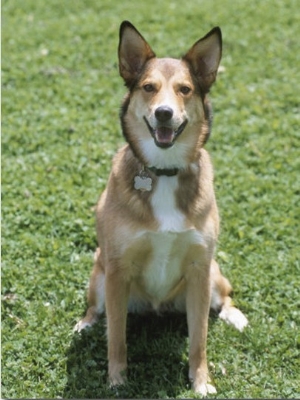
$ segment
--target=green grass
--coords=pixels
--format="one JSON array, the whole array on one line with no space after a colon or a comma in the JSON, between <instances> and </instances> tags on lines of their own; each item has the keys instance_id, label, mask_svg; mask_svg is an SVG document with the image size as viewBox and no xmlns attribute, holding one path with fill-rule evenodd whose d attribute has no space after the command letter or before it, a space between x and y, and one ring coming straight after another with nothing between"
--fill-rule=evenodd
<instances>
[{"instance_id":1,"label":"green grass","mask_svg":"<svg viewBox=\"0 0 300 400\"><path fill-rule=\"evenodd\" d=\"M295 0L236 1L230 0L210 0L185 2L88 0L64 1L3 0L2 5L2 112L2 398L99 398L112 397L143 398L194 397L188 382L188 344L185 317L179 316L144 318L130 315L128 323L129 365L129 384L117 391L108 388L106 382L107 361L104 319L90 331L74 335L71 329L86 309L85 294L96 242L93 207L107 180L113 155L123 142L118 119L119 106L125 90L117 69L118 27L123 18L132 21L150 42L157 54L179 56L216 24L223 29L224 47L222 64L225 68L212 91L215 118L212 138L207 146L212 156L215 168L217 197L222 218L222 229L218 249L218 257L224 272L235 288L235 301L250 319L250 327L242 334L214 318L210 318L208 353L211 372L221 398L299 398L299 308L300 269L299 256L300 133L299 106L300 58L299 45L300 25L299 2Z\"/></svg>"}]
</instances>

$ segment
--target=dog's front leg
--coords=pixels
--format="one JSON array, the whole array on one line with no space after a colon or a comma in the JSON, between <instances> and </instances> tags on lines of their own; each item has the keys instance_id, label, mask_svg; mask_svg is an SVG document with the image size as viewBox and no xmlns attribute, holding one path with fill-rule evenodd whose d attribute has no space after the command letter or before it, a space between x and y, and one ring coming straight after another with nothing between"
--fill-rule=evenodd
<instances>
[{"instance_id":1,"label":"dog's front leg","mask_svg":"<svg viewBox=\"0 0 300 400\"><path fill-rule=\"evenodd\" d=\"M195 392L204 396L208 393L216 393L216 389L209 382L206 353L206 346L210 298L209 265L204 266L191 267L191 269L187 279L187 299L186 299L188 327L190 343L189 358L189 377Z\"/></svg>"},{"instance_id":2,"label":"dog's front leg","mask_svg":"<svg viewBox=\"0 0 300 400\"><path fill-rule=\"evenodd\" d=\"M109 381L112 386L124 384L127 365L126 327L128 298L129 290L129 283L124 278L122 271L116 269L112 272L108 272L106 275L106 303L107 325L108 349L108 367Z\"/></svg>"}]
</instances>

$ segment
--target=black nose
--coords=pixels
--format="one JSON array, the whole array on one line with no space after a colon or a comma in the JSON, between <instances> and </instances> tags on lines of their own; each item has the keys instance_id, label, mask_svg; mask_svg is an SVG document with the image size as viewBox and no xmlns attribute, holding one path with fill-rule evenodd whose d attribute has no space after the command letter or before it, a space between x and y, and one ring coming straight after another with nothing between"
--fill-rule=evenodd
<instances>
[{"instance_id":1,"label":"black nose","mask_svg":"<svg viewBox=\"0 0 300 400\"><path fill-rule=\"evenodd\" d=\"M159 122L165 122L171 119L173 115L173 110L168 106L159 106L155 111L155 116Z\"/></svg>"}]
</instances>

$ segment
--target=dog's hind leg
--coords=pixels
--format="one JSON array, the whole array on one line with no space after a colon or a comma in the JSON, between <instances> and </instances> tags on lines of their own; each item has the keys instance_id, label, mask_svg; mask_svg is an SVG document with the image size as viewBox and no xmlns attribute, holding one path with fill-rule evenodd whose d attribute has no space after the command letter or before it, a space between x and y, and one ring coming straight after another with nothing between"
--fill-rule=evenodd
<instances>
[{"instance_id":1,"label":"dog's hind leg","mask_svg":"<svg viewBox=\"0 0 300 400\"><path fill-rule=\"evenodd\" d=\"M89 284L88 295L88 303L89 307L84 318L75 325L74 330L79 332L87 327L90 327L98 321L100 315L104 312L105 308L105 277L103 268L101 263L100 256L100 248L97 248L94 257L94 266L91 275Z\"/></svg>"},{"instance_id":2,"label":"dog's hind leg","mask_svg":"<svg viewBox=\"0 0 300 400\"><path fill-rule=\"evenodd\" d=\"M227 323L232 325L241 332L248 324L248 320L240 310L233 306L232 298L229 296L232 290L232 288L227 278L222 275L217 263L214 259L211 264L211 302L210 306L213 310L218 312L219 317Z\"/></svg>"}]
</instances>

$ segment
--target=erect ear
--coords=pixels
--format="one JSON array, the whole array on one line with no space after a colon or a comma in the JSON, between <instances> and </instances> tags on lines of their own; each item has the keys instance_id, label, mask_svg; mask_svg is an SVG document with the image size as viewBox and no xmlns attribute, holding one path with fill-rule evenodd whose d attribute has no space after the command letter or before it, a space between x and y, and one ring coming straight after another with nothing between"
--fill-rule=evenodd
<instances>
[{"instance_id":1,"label":"erect ear","mask_svg":"<svg viewBox=\"0 0 300 400\"><path fill-rule=\"evenodd\" d=\"M118 51L119 61L119 70L120 74L124 79L127 86L130 86L137 78L139 74L143 68L146 62L151 58L155 57L155 54L150 47L143 37L129 21L123 21L120 27L120 38Z\"/></svg>"},{"instance_id":2,"label":"erect ear","mask_svg":"<svg viewBox=\"0 0 300 400\"><path fill-rule=\"evenodd\" d=\"M191 49L187 52L183 58L185 60L191 65L193 73L194 73L201 86L205 91L209 91L210 86L212 85L216 78L218 67L221 59L222 51L222 38L221 31L219 27L214 27L209 33L194 44Z\"/></svg>"}]
</instances>

